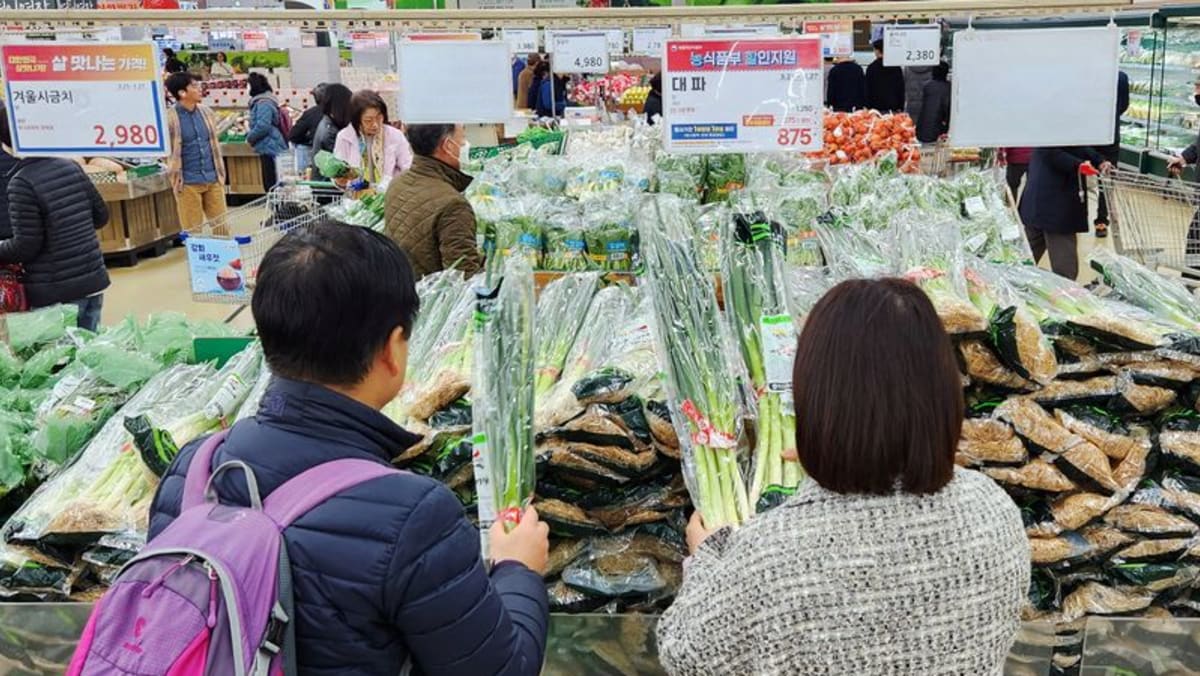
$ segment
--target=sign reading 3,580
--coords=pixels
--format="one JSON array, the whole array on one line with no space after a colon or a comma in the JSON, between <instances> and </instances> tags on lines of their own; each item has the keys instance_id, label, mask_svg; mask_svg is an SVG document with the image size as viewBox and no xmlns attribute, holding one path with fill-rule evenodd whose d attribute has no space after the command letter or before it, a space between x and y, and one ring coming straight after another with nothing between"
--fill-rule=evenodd
<instances>
[{"instance_id":1,"label":"sign reading 3,580","mask_svg":"<svg viewBox=\"0 0 1200 676\"><path fill-rule=\"evenodd\" d=\"M55 44L51 45L13 44L0 46L8 113L14 151L21 156L162 156L166 154L163 100L156 49L152 43Z\"/></svg>"}]
</instances>

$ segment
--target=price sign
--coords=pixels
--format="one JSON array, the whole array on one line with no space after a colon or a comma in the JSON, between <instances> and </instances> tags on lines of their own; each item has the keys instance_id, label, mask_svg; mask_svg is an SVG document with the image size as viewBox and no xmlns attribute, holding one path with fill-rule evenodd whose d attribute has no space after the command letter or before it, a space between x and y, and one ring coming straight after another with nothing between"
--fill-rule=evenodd
<instances>
[{"instance_id":1,"label":"price sign","mask_svg":"<svg viewBox=\"0 0 1200 676\"><path fill-rule=\"evenodd\" d=\"M889 25L884 27L884 66L921 66L938 65L941 54L941 29L938 25L918 26L905 26Z\"/></svg>"},{"instance_id":2,"label":"price sign","mask_svg":"<svg viewBox=\"0 0 1200 676\"><path fill-rule=\"evenodd\" d=\"M197 294L226 295L240 296L244 294L245 282L245 272L242 265L240 247L237 240L231 239L196 237L187 237L184 243L186 248L192 291Z\"/></svg>"},{"instance_id":3,"label":"price sign","mask_svg":"<svg viewBox=\"0 0 1200 676\"><path fill-rule=\"evenodd\" d=\"M632 49L634 54L657 57L661 57L666 40L670 38L672 33L671 28L667 27L634 27L632 36L633 44Z\"/></svg>"},{"instance_id":4,"label":"price sign","mask_svg":"<svg viewBox=\"0 0 1200 676\"><path fill-rule=\"evenodd\" d=\"M248 51L268 51L269 47L269 40L265 31L244 31L242 34L242 40L243 50Z\"/></svg>"},{"instance_id":5,"label":"price sign","mask_svg":"<svg viewBox=\"0 0 1200 676\"><path fill-rule=\"evenodd\" d=\"M554 34L551 64L554 73L577 74L606 74L609 70L609 44L605 32L594 33Z\"/></svg>"},{"instance_id":6,"label":"price sign","mask_svg":"<svg viewBox=\"0 0 1200 676\"><path fill-rule=\"evenodd\" d=\"M539 36L537 28L505 28L502 32L504 41L508 42L511 47L513 52L518 55L523 55L533 52L537 52L539 48Z\"/></svg>"},{"instance_id":7,"label":"price sign","mask_svg":"<svg viewBox=\"0 0 1200 676\"><path fill-rule=\"evenodd\" d=\"M665 144L668 151L688 153L718 153L815 151L821 148L823 139L823 90L821 42L818 37L735 39L668 39L663 74Z\"/></svg>"},{"instance_id":8,"label":"price sign","mask_svg":"<svg viewBox=\"0 0 1200 676\"><path fill-rule=\"evenodd\" d=\"M15 153L24 156L166 156L163 102L156 51L152 43L54 44L49 45L7 44L0 47L9 121Z\"/></svg>"},{"instance_id":9,"label":"price sign","mask_svg":"<svg viewBox=\"0 0 1200 676\"><path fill-rule=\"evenodd\" d=\"M806 21L803 27L805 35L818 35L822 42L822 57L827 58L851 57L854 53L853 36L853 21Z\"/></svg>"}]
</instances>

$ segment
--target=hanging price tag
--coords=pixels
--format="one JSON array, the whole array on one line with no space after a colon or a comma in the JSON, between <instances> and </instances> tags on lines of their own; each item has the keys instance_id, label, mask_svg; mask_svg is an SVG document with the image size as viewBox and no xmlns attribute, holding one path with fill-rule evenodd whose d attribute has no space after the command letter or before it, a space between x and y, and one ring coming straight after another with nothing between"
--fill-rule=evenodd
<instances>
[{"instance_id":1,"label":"hanging price tag","mask_svg":"<svg viewBox=\"0 0 1200 676\"><path fill-rule=\"evenodd\" d=\"M537 52L539 48L539 36L537 28L505 28L503 31L503 39L510 44L514 53L518 55L524 55L531 52Z\"/></svg>"},{"instance_id":2,"label":"hanging price tag","mask_svg":"<svg viewBox=\"0 0 1200 676\"><path fill-rule=\"evenodd\" d=\"M553 37L553 43L551 63L553 72L568 74L606 74L609 70L609 42L604 32L566 34L556 33Z\"/></svg>"},{"instance_id":3,"label":"hanging price tag","mask_svg":"<svg viewBox=\"0 0 1200 676\"><path fill-rule=\"evenodd\" d=\"M668 39L663 74L665 144L669 152L698 153L789 152L819 150L823 140L823 92L821 42L819 37L726 39Z\"/></svg>"},{"instance_id":4,"label":"hanging price tag","mask_svg":"<svg viewBox=\"0 0 1200 676\"><path fill-rule=\"evenodd\" d=\"M803 27L803 32L807 35L819 35L822 42L822 56L828 58L852 56L854 52L853 21L805 21Z\"/></svg>"},{"instance_id":5,"label":"hanging price tag","mask_svg":"<svg viewBox=\"0 0 1200 676\"><path fill-rule=\"evenodd\" d=\"M634 27L633 32L633 53L639 55L661 57L666 40L671 37L671 29L667 27Z\"/></svg>"},{"instance_id":6,"label":"hanging price tag","mask_svg":"<svg viewBox=\"0 0 1200 676\"><path fill-rule=\"evenodd\" d=\"M941 55L941 29L938 25L916 26L897 26L889 25L884 27L884 66L921 66L938 65Z\"/></svg>"},{"instance_id":7,"label":"hanging price tag","mask_svg":"<svg viewBox=\"0 0 1200 676\"><path fill-rule=\"evenodd\" d=\"M165 115L156 49L152 43L54 44L49 45L7 44L0 48L10 127L16 154L35 156L66 156L153 157L166 155Z\"/></svg>"}]
</instances>

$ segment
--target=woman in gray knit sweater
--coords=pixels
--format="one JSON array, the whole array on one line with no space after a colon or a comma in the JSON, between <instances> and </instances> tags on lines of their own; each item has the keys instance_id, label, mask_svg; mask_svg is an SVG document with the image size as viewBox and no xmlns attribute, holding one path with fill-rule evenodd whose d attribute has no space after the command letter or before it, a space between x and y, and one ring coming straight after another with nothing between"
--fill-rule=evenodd
<instances>
[{"instance_id":1,"label":"woman in gray knit sweater","mask_svg":"<svg viewBox=\"0 0 1200 676\"><path fill-rule=\"evenodd\" d=\"M690 557L681 591L658 625L660 659L672 676L810 674L999 675L1015 637L1030 578L1029 550L1018 509L1000 488L983 475L953 466L964 410L960 380L951 344L925 294L907 281L847 281L833 290L812 310L798 344L794 383L799 459L809 477L790 500L735 530L706 531L697 516L689 527Z\"/></svg>"}]
</instances>

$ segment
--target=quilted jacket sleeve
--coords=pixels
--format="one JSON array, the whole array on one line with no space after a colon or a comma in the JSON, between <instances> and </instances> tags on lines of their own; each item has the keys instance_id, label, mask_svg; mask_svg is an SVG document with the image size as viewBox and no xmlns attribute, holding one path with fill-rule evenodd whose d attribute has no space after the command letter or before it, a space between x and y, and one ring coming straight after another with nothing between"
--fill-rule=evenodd
<instances>
[{"instance_id":1,"label":"quilted jacket sleeve","mask_svg":"<svg viewBox=\"0 0 1200 676\"><path fill-rule=\"evenodd\" d=\"M46 235L46 228L37 194L33 186L21 176L14 176L8 184L9 216L13 236L0 242L0 263L6 264L27 262L36 258L43 251Z\"/></svg>"},{"instance_id":2,"label":"quilted jacket sleeve","mask_svg":"<svg viewBox=\"0 0 1200 676\"><path fill-rule=\"evenodd\" d=\"M93 183L88 179L86 185L91 208L94 229L100 230L108 224L110 218L110 214L107 206L99 192Z\"/></svg>"},{"instance_id":3,"label":"quilted jacket sleeve","mask_svg":"<svg viewBox=\"0 0 1200 676\"><path fill-rule=\"evenodd\" d=\"M438 217L437 231L441 261L446 268L455 268L462 271L469 278L478 272L482 267L482 260L477 246L476 235L477 228L474 212L465 198L458 198L448 205Z\"/></svg>"},{"instance_id":4,"label":"quilted jacket sleeve","mask_svg":"<svg viewBox=\"0 0 1200 676\"><path fill-rule=\"evenodd\" d=\"M548 601L541 577L519 563L499 564L489 578L480 555L478 532L466 519L456 498L444 486L431 486L408 513L392 557L383 606L407 644L419 672L428 676L535 676L540 672L544 656L548 626Z\"/></svg>"}]
</instances>

